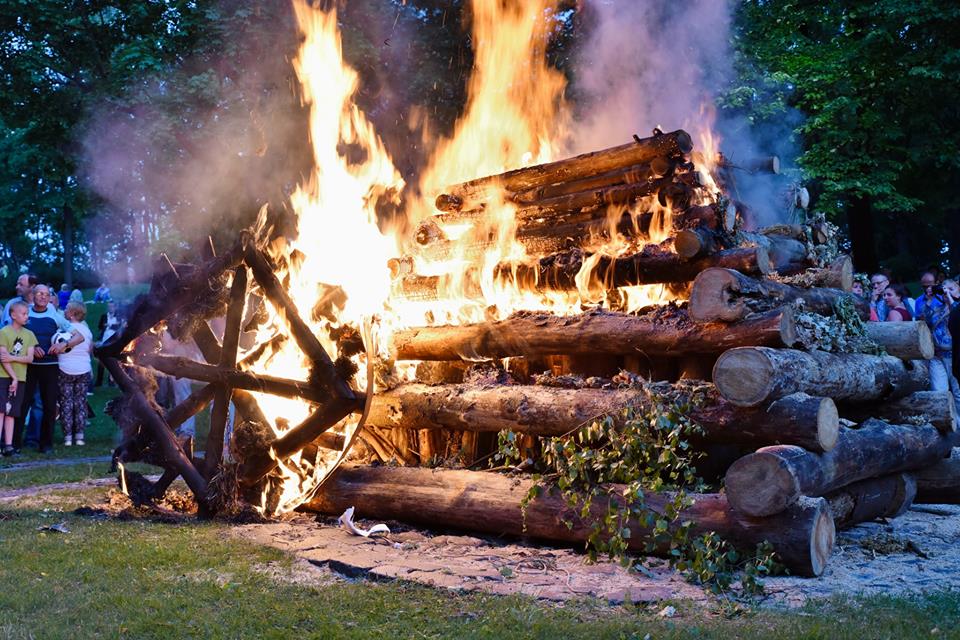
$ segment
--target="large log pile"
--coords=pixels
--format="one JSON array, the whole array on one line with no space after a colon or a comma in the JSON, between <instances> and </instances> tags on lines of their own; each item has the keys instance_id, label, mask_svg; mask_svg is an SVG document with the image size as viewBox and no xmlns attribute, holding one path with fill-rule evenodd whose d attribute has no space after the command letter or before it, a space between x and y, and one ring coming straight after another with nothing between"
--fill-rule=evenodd
<instances>
[{"instance_id":1,"label":"large log pile","mask_svg":"<svg viewBox=\"0 0 960 640\"><path fill-rule=\"evenodd\" d=\"M351 466L331 475L308 507L333 514L355 505L363 515L574 543L586 541L592 520L622 505L614 501L568 519L570 508L550 490L520 508L532 480L464 470L406 468L455 458L468 468L490 457L494 432L514 432L535 467L539 439L572 437L601 416L621 434L633 408L650 406L652 394L685 399L670 406L700 429L688 445L707 453L726 491L697 495L681 516L697 532L716 531L737 548L749 549L766 539L795 574L820 575L832 551L834 527L901 514L917 496L939 495L957 485L956 465L946 462L957 426L952 397L931 393L924 359L933 357L931 334L921 322L860 326L855 316L868 314L864 303L850 293L850 258L821 250L830 240L829 229L812 225L779 225L748 234L739 230L741 206L708 190L709 180L690 163L691 138L678 130L590 154L453 185L436 198L437 213L415 228L413 254L392 261L395 301L442 299L453 286L461 296L483 300L489 269L452 267L444 274L418 275L416 267L441 257L480 255L497 239L489 221L505 202L515 210L516 240L527 249L528 259L499 263L491 275L526 291L546 294L607 291L607 306L565 316L525 310L488 322L405 327L388 336L389 362L382 362L378 386L361 394L301 317L262 246L247 233L236 248L195 268L161 272L127 330L97 352L126 392L149 440L167 470L157 492L181 474L202 504L212 511L228 402L250 423L266 422L251 392L301 398L314 404L309 418L245 454L235 470L242 486L254 487L297 452L348 448L352 440L329 431L347 416L362 413L363 460L395 461L405 468ZM299 379L255 373L238 355L237 342L246 302L254 292L275 308L313 370ZM220 279L228 312L222 341L204 321L191 334L206 363L142 349L132 341L168 316L188 311ZM207 383L177 407L161 412L136 381L142 367ZM622 287L666 282L690 299L630 313L609 308ZM800 317L826 319L871 345L872 353L851 352L817 342L799 329ZM172 428L212 401L211 433L202 464L175 435ZM630 548L641 549L654 538L644 522L631 522ZM390 378L404 361L418 361L416 380ZM669 493L648 493L647 507L667 511ZM653 227L671 230L666 242L647 244ZM467 242L447 237L453 226L468 227ZM121 461L135 460L143 448L121 447ZM597 248L618 235L618 251Z\"/></svg>"}]
</instances>

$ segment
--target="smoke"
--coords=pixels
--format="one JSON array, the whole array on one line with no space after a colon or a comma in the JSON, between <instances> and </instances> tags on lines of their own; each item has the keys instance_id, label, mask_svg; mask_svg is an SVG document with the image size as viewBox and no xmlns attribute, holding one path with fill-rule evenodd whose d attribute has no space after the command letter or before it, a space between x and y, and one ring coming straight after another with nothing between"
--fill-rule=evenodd
<instances>
[{"instance_id":1,"label":"smoke","mask_svg":"<svg viewBox=\"0 0 960 640\"><path fill-rule=\"evenodd\" d=\"M735 164L743 164L762 155L779 154L788 166L795 155L790 136L793 122L759 132L745 120L719 111L714 122L712 104L734 78L732 41L733 3L729 0L692 0L677 2L670 0L587 0L582 11L589 34L578 50L572 94L578 106L577 125L570 138L569 151L574 154L625 143L632 134L647 137L656 126L667 132L681 127L693 135L696 148L701 147L699 137L705 128L719 134L721 152ZM747 204L752 216L751 226L770 224L783 218L780 192L785 189L784 178L754 175L735 170L736 198Z\"/></svg>"},{"instance_id":2,"label":"smoke","mask_svg":"<svg viewBox=\"0 0 960 640\"><path fill-rule=\"evenodd\" d=\"M120 277L125 277L127 263L141 269L147 257L166 250L175 257L190 250L190 245L212 233L220 248L235 240L238 228L251 223L260 207L267 202L275 213L282 211L293 188L311 165L305 110L300 104L290 60L298 45L288 3L275 3L249 19L225 41L224 51L206 52L128 87L124 100L109 99L90 111L80 145L83 184L99 199L98 214L86 224L96 264L102 272L121 260Z\"/></svg>"}]
</instances>

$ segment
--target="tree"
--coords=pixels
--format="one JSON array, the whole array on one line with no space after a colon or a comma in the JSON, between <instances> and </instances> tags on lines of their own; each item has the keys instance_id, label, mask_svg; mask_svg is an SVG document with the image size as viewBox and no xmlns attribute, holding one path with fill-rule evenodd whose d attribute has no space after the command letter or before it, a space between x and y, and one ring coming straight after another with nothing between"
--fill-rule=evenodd
<instances>
[{"instance_id":1,"label":"tree","mask_svg":"<svg viewBox=\"0 0 960 640\"><path fill-rule=\"evenodd\" d=\"M900 255L902 268L917 269L942 259L942 249L948 241L953 265L960 266L960 225L954 224L948 238L944 236L949 211L956 215L954 187L960 174L960 130L957 126L960 98L960 6L936 0L883 0L851 3L840 0L812 3L795 0L745 0L738 8L736 42L741 83L727 95L725 106L747 112L757 127L781 117L794 108L806 116L794 129L803 147L797 162L816 186L817 206L847 228L858 269L876 270L880 255Z\"/></svg>"}]
</instances>

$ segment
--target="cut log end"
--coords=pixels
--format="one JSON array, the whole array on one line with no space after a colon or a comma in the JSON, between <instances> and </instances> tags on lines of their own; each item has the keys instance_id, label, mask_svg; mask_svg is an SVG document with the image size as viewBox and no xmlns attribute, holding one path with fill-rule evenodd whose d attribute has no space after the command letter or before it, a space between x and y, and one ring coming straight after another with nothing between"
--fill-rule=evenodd
<instances>
[{"instance_id":1,"label":"cut log end","mask_svg":"<svg viewBox=\"0 0 960 640\"><path fill-rule=\"evenodd\" d=\"M851 256L845 255L837 259L831 267L837 274L839 288L846 292L851 292L854 279L854 266Z\"/></svg>"},{"instance_id":2,"label":"cut log end","mask_svg":"<svg viewBox=\"0 0 960 640\"><path fill-rule=\"evenodd\" d=\"M780 318L780 336L784 346L791 347L795 345L799 338L797 332L796 322L794 313L791 307L785 307L779 310Z\"/></svg>"},{"instance_id":3,"label":"cut log end","mask_svg":"<svg viewBox=\"0 0 960 640\"><path fill-rule=\"evenodd\" d=\"M737 406L755 406L768 398L772 391L772 383L775 372L771 361L762 351L746 348L738 348L724 352L718 359L713 370L713 380L722 396Z\"/></svg>"},{"instance_id":4,"label":"cut log end","mask_svg":"<svg viewBox=\"0 0 960 640\"><path fill-rule=\"evenodd\" d=\"M772 515L780 512L796 501L801 492L800 482L789 465L785 464L781 458L761 451L742 457L730 467L724 479L729 503L737 511L755 517Z\"/></svg>"},{"instance_id":5,"label":"cut log end","mask_svg":"<svg viewBox=\"0 0 960 640\"><path fill-rule=\"evenodd\" d=\"M823 572L832 553L835 544L836 532L835 524L828 505L824 500L817 501L815 520L810 541L810 573L812 577L819 577Z\"/></svg>"},{"instance_id":6,"label":"cut log end","mask_svg":"<svg viewBox=\"0 0 960 640\"><path fill-rule=\"evenodd\" d=\"M836 403L830 398L821 398L817 414L817 439L823 451L829 451L835 447L839 436L839 413Z\"/></svg>"},{"instance_id":7,"label":"cut log end","mask_svg":"<svg viewBox=\"0 0 960 640\"><path fill-rule=\"evenodd\" d=\"M699 322L721 321L731 322L742 318L744 314L744 300L735 295L739 290L739 279L736 273L730 270L721 268L710 268L701 272L696 278L691 292L689 312L692 319Z\"/></svg>"}]
</instances>

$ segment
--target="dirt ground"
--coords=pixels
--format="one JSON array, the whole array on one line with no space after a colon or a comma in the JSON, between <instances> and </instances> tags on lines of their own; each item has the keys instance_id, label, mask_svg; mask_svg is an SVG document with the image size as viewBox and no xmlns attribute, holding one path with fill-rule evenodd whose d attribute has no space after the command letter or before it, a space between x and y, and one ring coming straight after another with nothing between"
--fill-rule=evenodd
<instances>
[{"instance_id":1,"label":"dirt ground","mask_svg":"<svg viewBox=\"0 0 960 640\"><path fill-rule=\"evenodd\" d=\"M519 541L424 530L390 522L391 533L368 538L352 535L334 519L307 514L293 514L278 522L233 525L232 535L285 551L294 557L294 573L263 566L264 574L278 581L322 586L340 580L370 579L411 581L443 589L486 592L494 594L521 594L549 601L595 598L614 604L656 602L664 600L705 601L711 597L703 590L687 582L660 559L649 559L642 571L627 571L618 564L605 561L589 564L578 550ZM776 607L797 607L811 600L838 595L903 595L960 588L960 505L917 505L896 520L865 523L838 534L836 547L823 576L813 579L789 577L766 578L761 605ZM57 491L113 487L115 479L100 480L0 491L0 503L49 500ZM116 508L127 499L111 489L105 493L105 504ZM375 523L358 516L357 525L367 529Z\"/></svg>"}]
</instances>

